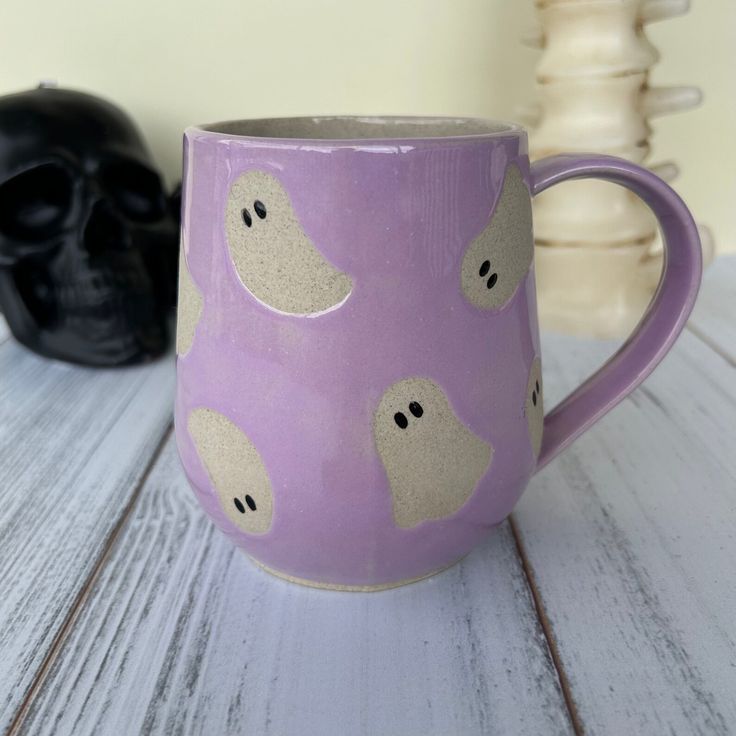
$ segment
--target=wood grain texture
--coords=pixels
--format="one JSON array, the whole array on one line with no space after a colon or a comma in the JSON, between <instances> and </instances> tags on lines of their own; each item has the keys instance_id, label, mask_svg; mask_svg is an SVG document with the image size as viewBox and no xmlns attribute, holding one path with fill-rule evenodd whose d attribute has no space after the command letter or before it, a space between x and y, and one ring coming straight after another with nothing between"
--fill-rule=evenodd
<instances>
[{"instance_id":1,"label":"wood grain texture","mask_svg":"<svg viewBox=\"0 0 736 736\"><path fill-rule=\"evenodd\" d=\"M313 590L279 580L258 569L204 518L183 476L171 441L142 491L136 512L112 554L21 730L29 734L261 734L265 735L392 734L407 736L430 734L569 734L571 729L552 663L507 524L496 530L485 545L457 566L434 578L389 592L363 594Z\"/></svg>"},{"instance_id":2,"label":"wood grain texture","mask_svg":"<svg viewBox=\"0 0 736 736\"><path fill-rule=\"evenodd\" d=\"M170 359L142 368L114 370L92 370L41 359L9 339L0 346L0 467L2 471L0 495L0 732L4 732L14 717L58 633L147 466L170 421L174 373Z\"/></svg>"},{"instance_id":3,"label":"wood grain texture","mask_svg":"<svg viewBox=\"0 0 736 736\"><path fill-rule=\"evenodd\" d=\"M720 256L710 268L706 269L703 279L703 284L689 325L693 331L736 364L736 255Z\"/></svg>"},{"instance_id":4,"label":"wood grain texture","mask_svg":"<svg viewBox=\"0 0 736 736\"><path fill-rule=\"evenodd\" d=\"M18 730L30 734L246 733L269 734L552 734L572 731L507 525L458 567L427 581L383 594L355 595L303 589L274 579L252 566L205 519L187 488L170 440ZM530 572L586 734L736 734L736 528L736 462L733 451L736 378L733 366L734 259L721 259L708 271L691 329L646 384L535 478L514 515ZM53 519L33 526L31 511L3 508L22 501L0 486L0 534L15 533L13 545L0 538L0 621L10 620L15 634L0 626L0 695L13 688L0 717L1 729L73 596L68 590L93 564L75 551L93 547L116 487L123 497L129 486L101 476L111 462L113 477L125 463L116 456L132 439L108 429L118 440L91 445L100 432L81 426L101 419L89 406L113 407L157 405L143 373L122 388L106 380L84 388L74 376L50 377L26 354L21 370L6 371L7 344L0 349L0 461L20 478L32 472L44 490L32 502ZM548 336L544 348L545 389L551 406L611 352L615 345ZM79 511L70 484L77 476L87 497L107 488L80 530L74 522ZM45 507L49 482L42 479L55 469L64 481ZM49 509L65 499L74 512L55 521ZM54 401L38 399L55 384L66 386ZM141 457L156 445L152 435L140 442ZM26 544L17 518L36 536ZM13 443L8 428L20 429Z\"/></svg>"},{"instance_id":5,"label":"wood grain texture","mask_svg":"<svg viewBox=\"0 0 736 736\"><path fill-rule=\"evenodd\" d=\"M586 734L736 734L736 457L734 439L736 408L736 370L695 336L685 332L672 352L644 385L535 478L513 514ZM567 393L615 347L557 337L544 344L547 395Z\"/></svg>"}]
</instances>

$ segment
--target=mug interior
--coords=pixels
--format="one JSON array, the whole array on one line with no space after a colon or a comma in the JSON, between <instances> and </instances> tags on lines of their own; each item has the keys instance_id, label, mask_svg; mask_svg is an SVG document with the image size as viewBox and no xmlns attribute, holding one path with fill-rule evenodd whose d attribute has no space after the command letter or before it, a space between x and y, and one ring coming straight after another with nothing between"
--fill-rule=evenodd
<instances>
[{"instance_id":1,"label":"mug interior","mask_svg":"<svg viewBox=\"0 0 736 736\"><path fill-rule=\"evenodd\" d=\"M321 116L317 117L303 117L250 119L220 122L201 126L201 130L221 135L268 139L331 140L335 141L388 139L393 140L414 140L432 138L469 138L494 136L521 132L522 128L513 124L477 118L390 116Z\"/></svg>"}]
</instances>

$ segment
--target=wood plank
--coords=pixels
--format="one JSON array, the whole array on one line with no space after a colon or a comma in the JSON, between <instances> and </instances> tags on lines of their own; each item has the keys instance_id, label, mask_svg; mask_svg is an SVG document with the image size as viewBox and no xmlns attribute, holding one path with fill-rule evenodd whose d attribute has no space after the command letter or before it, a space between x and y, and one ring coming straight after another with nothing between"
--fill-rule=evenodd
<instances>
[{"instance_id":1,"label":"wood plank","mask_svg":"<svg viewBox=\"0 0 736 736\"><path fill-rule=\"evenodd\" d=\"M22 729L27 732L193 732L253 731L267 733L391 732L400 723L402 733L439 732L552 733L569 731L557 688L549 684L549 662L537 630L499 590L526 598L505 527L459 567L433 580L391 593L343 599L340 595L293 588L254 569L222 539L195 508L169 446L148 486L133 523L126 530ZM716 387L702 403L675 380L655 388L668 370L679 376L679 350L693 348L700 358L709 351L687 339L643 389L535 480L516 517L550 616L588 733L611 731L725 733L734 719L727 697L734 688L733 675L723 662L733 661L732 580L733 545L726 519L733 516L732 495L720 485L734 468L720 465L730 425L713 409ZM547 346L547 386L561 394L592 368L610 347L553 339ZM659 416L665 401L692 396L677 417L681 423L693 409L703 427L680 435L676 422ZM707 498L724 490L713 511L693 500L692 491L705 489ZM516 667L532 663L533 679L544 684L534 699L534 686ZM516 618L515 635L498 650L498 635ZM690 382L703 378L691 361L685 374ZM647 442L662 435L646 466ZM709 354L710 370L724 368ZM622 443L620 452L610 452L614 441ZM636 433L627 435L631 414ZM695 465L681 478L680 466ZM539 699L548 704L540 717Z\"/></svg>"},{"instance_id":2,"label":"wood plank","mask_svg":"<svg viewBox=\"0 0 736 736\"><path fill-rule=\"evenodd\" d=\"M312 590L281 581L258 569L206 520L187 485L171 440L145 485L134 514L109 559L22 728L23 734L130 734L375 734L514 734L567 734L572 732L558 681L507 524L494 531L486 544L457 566L435 578L391 591L367 594Z\"/></svg>"},{"instance_id":3,"label":"wood plank","mask_svg":"<svg viewBox=\"0 0 736 736\"><path fill-rule=\"evenodd\" d=\"M736 584L736 454L734 450L734 416L736 412L736 370L693 334L686 333L648 382L535 478L513 514L586 734L634 733L638 735L736 733ZM614 346L552 336L545 340L545 389L562 396L599 364Z\"/></svg>"},{"instance_id":4,"label":"wood plank","mask_svg":"<svg viewBox=\"0 0 736 736\"><path fill-rule=\"evenodd\" d=\"M39 358L10 339L0 346L0 467L3 473L0 488L0 705L0 732L4 732L12 721L58 633L97 562L111 532L121 516L168 426L173 398L174 371L170 358L146 367L112 370L85 369Z\"/></svg>"},{"instance_id":5,"label":"wood plank","mask_svg":"<svg viewBox=\"0 0 736 736\"><path fill-rule=\"evenodd\" d=\"M703 284L692 316L689 322L691 329L734 362L736 362L736 255L720 256L704 273Z\"/></svg>"}]
</instances>

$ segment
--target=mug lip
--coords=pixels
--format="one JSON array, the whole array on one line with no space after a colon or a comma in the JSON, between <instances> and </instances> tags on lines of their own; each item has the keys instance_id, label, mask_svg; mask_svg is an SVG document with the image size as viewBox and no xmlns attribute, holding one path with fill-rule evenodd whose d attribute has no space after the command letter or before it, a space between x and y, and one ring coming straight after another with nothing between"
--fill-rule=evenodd
<instances>
[{"instance_id":1,"label":"mug lip","mask_svg":"<svg viewBox=\"0 0 736 736\"><path fill-rule=\"evenodd\" d=\"M267 145L295 147L327 147L331 148L378 147L394 144L403 144L408 146L425 145L439 145L450 143L477 142L496 139L521 138L527 134L523 126L513 122L474 116L398 115L337 115L311 115L264 117L234 119L189 126L185 130L185 136L221 141L240 141L262 146ZM265 125L271 123L284 123L288 121L303 125L313 124L316 130L320 123L332 121L342 121L356 123L394 125L399 128L402 123L413 125L432 125L440 124L455 125L486 126L489 130L464 133L460 132L436 135L388 135L377 137L362 136L344 137L297 136L293 137L260 135L233 132L226 128L238 125Z\"/></svg>"}]
</instances>

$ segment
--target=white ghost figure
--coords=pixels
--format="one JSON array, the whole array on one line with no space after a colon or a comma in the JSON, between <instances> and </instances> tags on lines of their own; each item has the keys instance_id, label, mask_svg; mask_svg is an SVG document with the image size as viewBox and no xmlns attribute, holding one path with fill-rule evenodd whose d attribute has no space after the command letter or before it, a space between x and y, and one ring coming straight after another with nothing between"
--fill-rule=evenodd
<instances>
[{"instance_id":1,"label":"white ghost figure","mask_svg":"<svg viewBox=\"0 0 736 736\"><path fill-rule=\"evenodd\" d=\"M188 429L225 513L230 520L243 531L254 534L264 534L271 526L273 507L272 487L267 471L258 451L242 430L222 414L209 408L198 408L191 412L188 419Z\"/></svg>"},{"instance_id":2,"label":"white ghost figure","mask_svg":"<svg viewBox=\"0 0 736 736\"><path fill-rule=\"evenodd\" d=\"M242 283L254 297L267 306L282 313L294 315L313 316L329 311L345 302L352 289L352 280L328 262L304 232L295 214L286 191L274 176L264 171L252 170L243 174L233 183L228 196L225 218L226 235L231 258Z\"/></svg>"},{"instance_id":3,"label":"white ghost figure","mask_svg":"<svg viewBox=\"0 0 736 736\"><path fill-rule=\"evenodd\" d=\"M391 487L394 520L399 527L412 527L426 520L444 518L458 511L470 497L491 463L493 452L491 445L483 441L460 422L443 391L438 385L428 379L412 377L393 384L384 394L375 412L373 428L376 445Z\"/></svg>"},{"instance_id":4,"label":"white ghost figure","mask_svg":"<svg viewBox=\"0 0 736 736\"><path fill-rule=\"evenodd\" d=\"M496 310L506 304L528 272L532 263L534 251L530 195L517 165L510 165L507 169L502 190L489 224L471 244L466 251L461 267L461 288L466 299L477 308L485 310Z\"/></svg>"},{"instance_id":5,"label":"white ghost figure","mask_svg":"<svg viewBox=\"0 0 736 736\"><path fill-rule=\"evenodd\" d=\"M529 434L534 456L538 457L541 447L543 432L544 415L543 402L543 391L541 367L541 360L536 356L532 363L527 384L525 406L524 411L528 424Z\"/></svg>"},{"instance_id":6,"label":"white ghost figure","mask_svg":"<svg viewBox=\"0 0 736 736\"><path fill-rule=\"evenodd\" d=\"M203 305L203 300L189 273L183 247L180 248L177 313L176 346L177 355L184 355L190 350L193 343L195 330L201 316Z\"/></svg>"}]
</instances>

